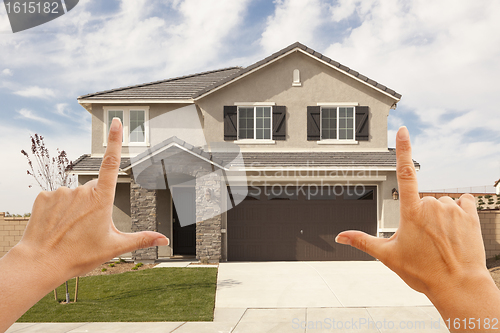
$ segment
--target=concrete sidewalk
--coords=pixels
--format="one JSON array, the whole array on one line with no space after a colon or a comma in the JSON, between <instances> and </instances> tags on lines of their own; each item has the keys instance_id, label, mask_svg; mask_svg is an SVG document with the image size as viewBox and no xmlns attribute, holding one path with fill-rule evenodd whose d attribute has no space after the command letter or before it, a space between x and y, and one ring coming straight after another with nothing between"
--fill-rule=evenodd
<instances>
[{"instance_id":1,"label":"concrete sidewalk","mask_svg":"<svg viewBox=\"0 0 500 333\"><path fill-rule=\"evenodd\" d=\"M412 290L395 274L379 262L254 262L250 263L220 263L219 268L215 309L213 322L166 322L144 323L108 323L14 324L7 332L29 333L34 332L64 333L103 332L172 332L179 333L202 332L226 333L269 332L374 332L448 332L437 311L425 296Z\"/></svg>"}]
</instances>

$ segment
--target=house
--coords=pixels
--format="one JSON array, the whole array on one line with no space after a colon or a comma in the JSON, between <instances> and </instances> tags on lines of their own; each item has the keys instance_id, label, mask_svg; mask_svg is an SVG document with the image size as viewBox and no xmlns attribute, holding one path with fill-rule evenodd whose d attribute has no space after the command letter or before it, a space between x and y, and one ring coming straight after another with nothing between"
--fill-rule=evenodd
<instances>
[{"instance_id":1,"label":"house","mask_svg":"<svg viewBox=\"0 0 500 333\"><path fill-rule=\"evenodd\" d=\"M496 194L499 195L500 195L500 179L496 181L494 185L496 190Z\"/></svg>"},{"instance_id":2,"label":"house","mask_svg":"<svg viewBox=\"0 0 500 333\"><path fill-rule=\"evenodd\" d=\"M81 156L73 165L80 184L96 178L105 149L107 133L112 117L120 117L124 125L124 136L121 165L116 191L113 219L118 229L124 231L157 230L171 239L171 246L143 249L130 254L137 261L153 260L160 257L195 256L202 261L285 260L374 260L357 249L334 243L335 236L345 229L357 229L381 237L388 237L394 233L399 223L395 151L387 145L387 117L402 96L397 92L299 43L295 43L246 68L232 67L80 96L77 101L92 115L92 146L90 154ZM233 155L225 151L217 155L216 145L226 143L238 149ZM194 205L195 213L184 207ZM237 196L238 186L244 195ZM228 186L227 177L234 184Z\"/></svg>"}]
</instances>

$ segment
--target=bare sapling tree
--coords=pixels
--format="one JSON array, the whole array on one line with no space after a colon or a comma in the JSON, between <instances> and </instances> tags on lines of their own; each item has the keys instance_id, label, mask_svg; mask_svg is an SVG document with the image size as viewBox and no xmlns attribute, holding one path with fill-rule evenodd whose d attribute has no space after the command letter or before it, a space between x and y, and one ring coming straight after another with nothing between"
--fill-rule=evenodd
<instances>
[{"instance_id":1,"label":"bare sapling tree","mask_svg":"<svg viewBox=\"0 0 500 333\"><path fill-rule=\"evenodd\" d=\"M21 150L21 153L27 158L29 167L27 174L33 177L43 191L53 191L62 186L71 187L75 182L75 176L69 172L73 169L72 163L68 158L66 152L57 148L57 155L51 158L48 148L45 146L44 137L40 135L36 134L34 136L30 136L31 142L31 150L32 158L25 150ZM66 290L66 304L70 303L68 280L65 284ZM54 295L57 302L57 291L54 289ZM30 189L33 186L29 185Z\"/></svg>"}]
</instances>

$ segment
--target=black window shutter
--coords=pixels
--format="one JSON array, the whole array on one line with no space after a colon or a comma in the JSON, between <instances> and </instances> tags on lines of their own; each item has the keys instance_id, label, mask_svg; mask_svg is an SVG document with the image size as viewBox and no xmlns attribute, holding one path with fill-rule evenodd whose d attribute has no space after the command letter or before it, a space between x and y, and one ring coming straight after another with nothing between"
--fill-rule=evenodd
<instances>
[{"instance_id":1,"label":"black window shutter","mask_svg":"<svg viewBox=\"0 0 500 333\"><path fill-rule=\"evenodd\" d=\"M369 139L369 107L367 106L357 106L356 109L356 128L355 139L359 141L368 141Z\"/></svg>"},{"instance_id":2,"label":"black window shutter","mask_svg":"<svg viewBox=\"0 0 500 333\"><path fill-rule=\"evenodd\" d=\"M224 140L227 141L237 140L237 106L224 106Z\"/></svg>"},{"instance_id":3,"label":"black window shutter","mask_svg":"<svg viewBox=\"0 0 500 333\"><path fill-rule=\"evenodd\" d=\"M320 139L320 106L308 106L307 109L307 140L310 141L319 141Z\"/></svg>"},{"instance_id":4,"label":"black window shutter","mask_svg":"<svg viewBox=\"0 0 500 333\"><path fill-rule=\"evenodd\" d=\"M272 110L273 114L273 128L272 139L277 140L286 140L286 106L273 106Z\"/></svg>"}]
</instances>

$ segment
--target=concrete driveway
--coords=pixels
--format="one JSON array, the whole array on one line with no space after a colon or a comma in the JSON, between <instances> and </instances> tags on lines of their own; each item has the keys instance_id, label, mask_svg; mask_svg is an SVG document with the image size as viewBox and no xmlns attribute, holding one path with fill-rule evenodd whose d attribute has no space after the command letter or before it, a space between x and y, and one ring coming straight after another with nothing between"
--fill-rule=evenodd
<instances>
[{"instance_id":1,"label":"concrete driveway","mask_svg":"<svg viewBox=\"0 0 500 333\"><path fill-rule=\"evenodd\" d=\"M409 306L428 306L433 305L426 296L411 289L394 273L380 262L370 261L366 262L264 262L220 263L219 268L215 308L293 308L316 307L354 307Z\"/></svg>"},{"instance_id":2,"label":"concrete driveway","mask_svg":"<svg viewBox=\"0 0 500 333\"><path fill-rule=\"evenodd\" d=\"M223 263L219 265L214 324L228 325L230 332L335 332L448 332L438 312L426 296L411 289L394 273L379 262L242 262L240 263Z\"/></svg>"}]
</instances>

